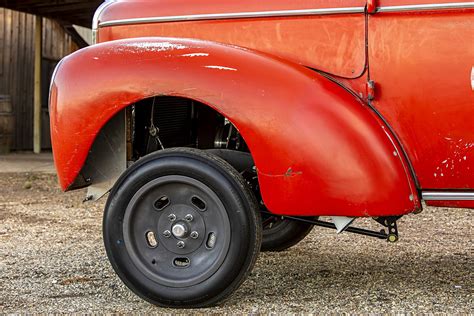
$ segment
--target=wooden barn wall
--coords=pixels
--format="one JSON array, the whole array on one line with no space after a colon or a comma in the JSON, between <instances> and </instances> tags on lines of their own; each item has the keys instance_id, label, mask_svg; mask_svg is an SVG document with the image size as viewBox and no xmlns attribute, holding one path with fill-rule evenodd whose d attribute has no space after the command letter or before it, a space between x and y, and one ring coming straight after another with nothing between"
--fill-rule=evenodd
<instances>
[{"instance_id":1,"label":"wooden barn wall","mask_svg":"<svg viewBox=\"0 0 474 316\"><path fill-rule=\"evenodd\" d=\"M10 95L15 119L15 127L13 145L13 150L31 150L33 146L33 98L34 76L34 48L35 16L11 10L0 8L0 94ZM43 59L43 72L42 76L43 82L43 94L47 93L48 83L54 64L66 55L76 50L77 46L59 24L53 20L43 18L43 45L42 49ZM43 95L43 121L47 121L47 95ZM48 133L43 141L44 147L48 147ZM46 125L43 132L49 132Z\"/></svg>"}]
</instances>

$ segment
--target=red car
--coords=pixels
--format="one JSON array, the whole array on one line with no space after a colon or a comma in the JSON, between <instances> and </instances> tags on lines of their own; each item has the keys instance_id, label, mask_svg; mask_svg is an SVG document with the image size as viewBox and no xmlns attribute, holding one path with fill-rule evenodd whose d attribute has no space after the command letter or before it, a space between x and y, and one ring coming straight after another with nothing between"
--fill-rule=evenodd
<instances>
[{"instance_id":1,"label":"red car","mask_svg":"<svg viewBox=\"0 0 474 316\"><path fill-rule=\"evenodd\" d=\"M109 192L103 223L105 247L111 264L124 283L142 298L159 305L181 307L214 305L228 296L240 285L251 270L259 251L282 251L303 239L315 225L396 241L398 237L396 222L403 215L422 211L422 199L429 205L474 208L474 2L442 0L286 0L264 1L171 0L149 1L123 0L105 2L96 12L93 25L97 44L66 57L55 70L50 96L51 130L55 164L63 191L89 187L86 200L95 200ZM383 231L371 231L350 225L357 217L372 217L381 224ZM332 222L321 221L318 216L331 216Z\"/></svg>"}]
</instances>

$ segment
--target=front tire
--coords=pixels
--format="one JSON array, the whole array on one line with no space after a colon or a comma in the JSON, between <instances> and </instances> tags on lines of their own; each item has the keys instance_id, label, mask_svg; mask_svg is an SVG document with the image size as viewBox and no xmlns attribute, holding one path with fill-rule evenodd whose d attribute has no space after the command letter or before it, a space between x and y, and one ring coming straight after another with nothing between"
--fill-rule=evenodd
<instances>
[{"instance_id":1,"label":"front tire","mask_svg":"<svg viewBox=\"0 0 474 316\"><path fill-rule=\"evenodd\" d=\"M112 189L106 205L103 224L104 242L107 254L114 269L123 282L134 292L151 303L169 307L201 307L214 305L227 297L238 288L253 267L259 252L261 241L261 224L256 200L238 172L221 158L195 149L170 149L153 153L138 161L123 174Z\"/></svg>"}]
</instances>

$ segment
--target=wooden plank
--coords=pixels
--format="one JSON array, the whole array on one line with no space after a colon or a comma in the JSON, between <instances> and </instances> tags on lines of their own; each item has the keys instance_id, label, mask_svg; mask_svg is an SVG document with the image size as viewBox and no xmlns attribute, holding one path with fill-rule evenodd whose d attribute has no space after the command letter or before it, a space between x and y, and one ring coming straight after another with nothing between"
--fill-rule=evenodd
<instances>
[{"instance_id":1,"label":"wooden plank","mask_svg":"<svg viewBox=\"0 0 474 316\"><path fill-rule=\"evenodd\" d=\"M19 12L12 11L11 18L12 23L11 28L11 49L10 54L9 93L11 97L11 101L15 114L16 127L20 122L20 118L24 117L24 109L21 105L18 100L18 92L17 87L19 83L17 75L18 65L18 51L20 46L18 42L19 26ZM22 143L23 129L19 128L16 128L15 142L20 144ZM21 122L23 124L25 123Z\"/></svg>"},{"instance_id":2,"label":"wooden plank","mask_svg":"<svg viewBox=\"0 0 474 316\"><path fill-rule=\"evenodd\" d=\"M33 30L28 24L28 18L29 14L22 13L20 18L22 31L19 40L21 44L21 54L19 57L18 73L20 82L19 87L20 94L19 98L19 102L24 110L25 116L22 120L24 126L22 143L30 147L32 143L33 114L32 103L30 100L31 93L28 89L28 86L33 84L29 77L29 73L34 70L31 68L32 62L29 58L31 51L32 36L30 36Z\"/></svg>"},{"instance_id":3,"label":"wooden plank","mask_svg":"<svg viewBox=\"0 0 474 316\"><path fill-rule=\"evenodd\" d=\"M2 70L0 78L0 94L7 94L11 96L15 121L15 126L13 150L32 150L34 141L35 97L35 30L36 20L35 16L6 9L0 7L0 66ZM43 59L49 56L55 62L78 48L72 40L70 36L58 22L43 18L43 42L42 52L51 56L43 55ZM47 104L41 104L42 98L38 98L42 107ZM39 116L41 121L41 110Z\"/></svg>"},{"instance_id":4,"label":"wooden plank","mask_svg":"<svg viewBox=\"0 0 474 316\"><path fill-rule=\"evenodd\" d=\"M50 34L51 36L50 27L50 22L48 19L44 19L43 22L43 45L42 52L43 56L50 56L51 52L50 51L50 41L51 43Z\"/></svg>"},{"instance_id":5,"label":"wooden plank","mask_svg":"<svg viewBox=\"0 0 474 316\"><path fill-rule=\"evenodd\" d=\"M10 95L10 74L11 64L10 60L11 52L11 33L12 35L11 26L12 26L11 19L11 10L5 10L3 15L4 19L4 40L3 47L4 53L3 58L4 70L2 79L0 84L1 86L1 93L4 93ZM13 147L16 140L14 136L13 143Z\"/></svg>"},{"instance_id":6,"label":"wooden plank","mask_svg":"<svg viewBox=\"0 0 474 316\"><path fill-rule=\"evenodd\" d=\"M3 79L4 71L4 61L5 49L4 45L5 41L5 23L6 23L4 15L5 13L5 9L1 8L0 9L0 41L1 45L0 50L0 78ZM4 93L4 90L2 93L1 86L1 82L0 85L0 94Z\"/></svg>"},{"instance_id":7,"label":"wooden plank","mask_svg":"<svg viewBox=\"0 0 474 316\"><path fill-rule=\"evenodd\" d=\"M23 149L30 149L33 144L33 119L34 89L34 38L35 34L34 30L35 26L35 16L27 13L27 24L25 27L27 31L27 36L24 48L26 56L25 57L25 67L26 75L25 80L23 84L26 90L25 97L25 105L27 109L28 117L28 123L25 129L27 142L23 144Z\"/></svg>"},{"instance_id":8,"label":"wooden plank","mask_svg":"<svg viewBox=\"0 0 474 316\"><path fill-rule=\"evenodd\" d=\"M50 44L51 56L52 54L53 59L56 59L57 57L57 51L56 44L59 40L58 32L56 23L55 23L51 20L50 30L51 34L51 38L52 40Z\"/></svg>"},{"instance_id":9,"label":"wooden plank","mask_svg":"<svg viewBox=\"0 0 474 316\"><path fill-rule=\"evenodd\" d=\"M28 109L26 104L23 102L23 98L22 94L21 87L23 80L22 76L23 72L23 62L24 51L23 47L24 45L22 36L24 33L24 31L22 19L24 15L23 13L18 13L16 20L17 24L17 30L15 34L15 53L14 63L15 69L14 75L15 79L13 92L15 105L19 108L23 115L22 125L26 125L28 121L25 117ZM24 143L26 139L26 129L23 128L19 130L20 132L20 142Z\"/></svg>"},{"instance_id":10,"label":"wooden plank","mask_svg":"<svg viewBox=\"0 0 474 316\"><path fill-rule=\"evenodd\" d=\"M36 17L35 30L35 58L34 93L34 117L33 140L33 145L34 153L41 153L41 69L42 47L42 17Z\"/></svg>"},{"instance_id":11,"label":"wooden plank","mask_svg":"<svg viewBox=\"0 0 474 316\"><path fill-rule=\"evenodd\" d=\"M2 0L2 7L8 8L21 11L48 17L87 27L90 27L93 15L96 9L104 0L73 1L65 0L58 1L36 0L23 0L19 1L9 0Z\"/></svg>"}]
</instances>

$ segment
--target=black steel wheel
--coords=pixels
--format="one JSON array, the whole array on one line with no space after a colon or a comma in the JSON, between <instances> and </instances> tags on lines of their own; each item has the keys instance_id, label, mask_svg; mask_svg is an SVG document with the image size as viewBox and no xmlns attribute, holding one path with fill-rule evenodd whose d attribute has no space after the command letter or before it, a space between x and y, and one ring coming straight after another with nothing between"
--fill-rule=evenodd
<instances>
[{"instance_id":1,"label":"black steel wheel","mask_svg":"<svg viewBox=\"0 0 474 316\"><path fill-rule=\"evenodd\" d=\"M261 223L256 200L239 173L221 158L195 149L171 149L153 153L138 161L117 181L107 201L103 225L105 247L110 261L117 274L130 289L143 298L157 305L173 307L200 307L214 305L230 295L243 281L252 268L258 255L261 241Z\"/></svg>"},{"instance_id":2,"label":"black steel wheel","mask_svg":"<svg viewBox=\"0 0 474 316\"><path fill-rule=\"evenodd\" d=\"M266 213L262 213L262 238L261 251L283 251L295 245L305 238L311 231L314 225L308 223L282 218L278 216L269 215ZM312 219L318 219L317 218L310 218Z\"/></svg>"}]
</instances>

